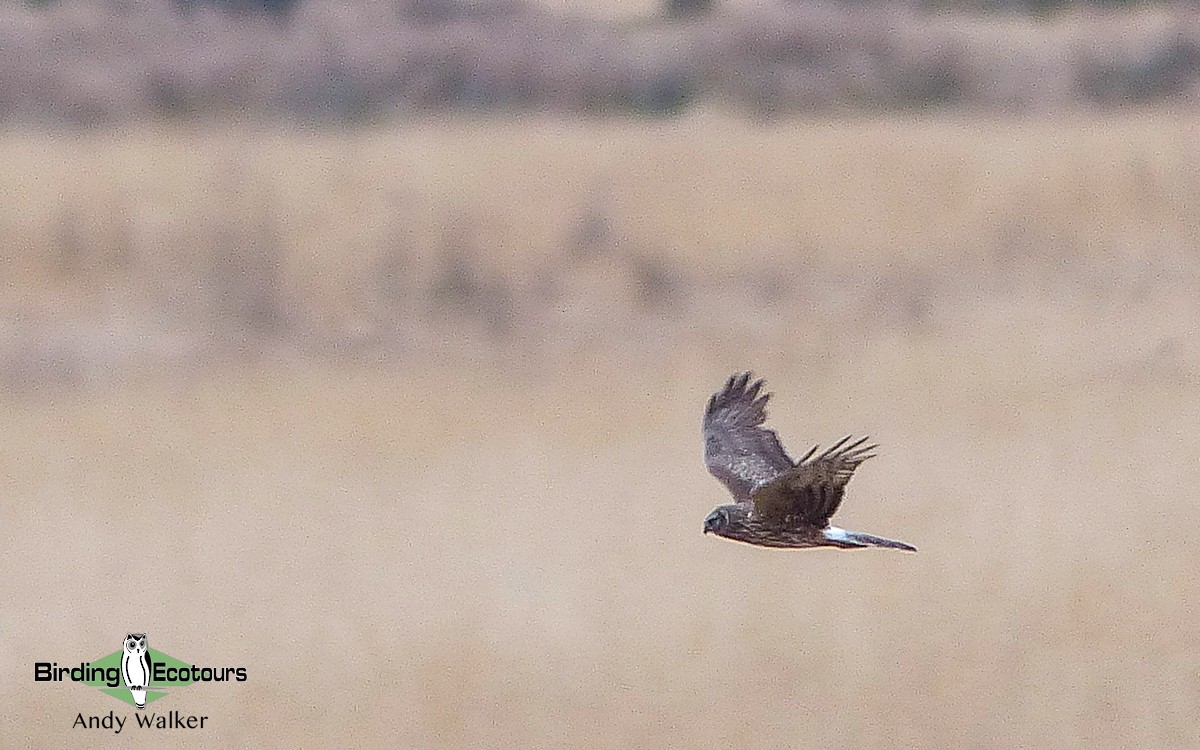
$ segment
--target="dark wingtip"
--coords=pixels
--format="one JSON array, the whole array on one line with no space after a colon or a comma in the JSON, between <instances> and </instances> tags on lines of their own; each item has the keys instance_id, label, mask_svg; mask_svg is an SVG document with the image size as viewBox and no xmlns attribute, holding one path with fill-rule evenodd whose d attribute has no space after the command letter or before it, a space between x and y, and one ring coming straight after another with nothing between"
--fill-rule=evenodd
<instances>
[{"instance_id":1,"label":"dark wingtip","mask_svg":"<svg viewBox=\"0 0 1200 750\"><path fill-rule=\"evenodd\" d=\"M746 370L731 376L728 380L726 386L726 390L730 392L747 390L747 386L750 385L754 376L752 370ZM762 379L756 381L755 385L762 384Z\"/></svg>"},{"instance_id":2,"label":"dark wingtip","mask_svg":"<svg viewBox=\"0 0 1200 750\"><path fill-rule=\"evenodd\" d=\"M705 411L706 416L710 415L729 404L748 400L748 413L757 418L760 422L765 419L765 407L770 397L770 393L760 393L766 383L764 379L753 380L753 373L751 369L731 375L726 381L724 387L709 398Z\"/></svg>"},{"instance_id":3,"label":"dark wingtip","mask_svg":"<svg viewBox=\"0 0 1200 750\"><path fill-rule=\"evenodd\" d=\"M800 465L811 459L814 462L835 459L851 463L856 466L877 455L874 451L878 448L878 444L862 445L870 439L866 436L862 437L851 443L853 435L847 435L817 455L816 452L821 449L819 445L814 445L796 464Z\"/></svg>"}]
</instances>

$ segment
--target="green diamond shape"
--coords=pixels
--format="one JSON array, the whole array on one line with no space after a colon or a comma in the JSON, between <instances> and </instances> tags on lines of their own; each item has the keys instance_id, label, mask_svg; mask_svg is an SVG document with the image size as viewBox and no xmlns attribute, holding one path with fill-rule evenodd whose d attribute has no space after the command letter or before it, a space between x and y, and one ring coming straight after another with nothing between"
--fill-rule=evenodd
<instances>
[{"instance_id":1,"label":"green diamond shape","mask_svg":"<svg viewBox=\"0 0 1200 750\"><path fill-rule=\"evenodd\" d=\"M85 681L86 684L99 688L103 692L108 694L131 705L135 705L133 697L129 689L125 686L114 688L109 687L104 679L101 677ZM159 664L178 669L190 670L191 665L154 649L148 649L147 653L152 664L152 670L157 671ZM102 658L91 662L92 667L104 670L115 667L119 672L123 653L119 650ZM184 679L166 680L151 680L151 688L176 687L189 685L196 682L189 677ZM161 689L152 689L147 691L146 702L150 703L169 694Z\"/></svg>"}]
</instances>

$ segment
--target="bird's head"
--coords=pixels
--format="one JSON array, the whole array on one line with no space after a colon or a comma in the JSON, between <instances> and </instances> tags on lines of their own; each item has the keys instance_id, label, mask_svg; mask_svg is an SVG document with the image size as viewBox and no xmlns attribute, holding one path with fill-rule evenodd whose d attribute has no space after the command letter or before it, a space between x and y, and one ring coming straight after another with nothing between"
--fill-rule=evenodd
<instances>
[{"instance_id":1,"label":"bird's head","mask_svg":"<svg viewBox=\"0 0 1200 750\"><path fill-rule=\"evenodd\" d=\"M706 535L711 532L719 535L730 525L730 517L729 512L726 506L722 506L715 509L705 518L703 531Z\"/></svg>"}]
</instances>

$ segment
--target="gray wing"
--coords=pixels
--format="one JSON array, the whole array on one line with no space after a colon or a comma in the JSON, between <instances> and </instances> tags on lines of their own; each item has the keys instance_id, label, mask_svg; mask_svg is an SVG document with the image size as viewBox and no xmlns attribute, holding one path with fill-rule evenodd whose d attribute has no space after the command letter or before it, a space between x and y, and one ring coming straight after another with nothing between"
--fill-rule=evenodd
<instances>
[{"instance_id":1,"label":"gray wing","mask_svg":"<svg viewBox=\"0 0 1200 750\"><path fill-rule=\"evenodd\" d=\"M846 486L856 468L863 462L872 457L876 444L864 445L869 438L864 437L852 442L849 435L817 456L818 449L816 445L794 466L781 473L771 481L754 491L751 498L756 512L765 517L779 519L788 519L792 522L824 528L839 506Z\"/></svg>"},{"instance_id":2,"label":"gray wing","mask_svg":"<svg viewBox=\"0 0 1200 750\"><path fill-rule=\"evenodd\" d=\"M773 431L762 426L766 418L765 407L770 394L759 395L763 385L763 380L750 382L751 374L747 372L729 378L724 387L710 398L704 415L703 430L705 445L705 462L709 471L726 486L738 502L747 502L754 488L773 479L794 466Z\"/></svg>"}]
</instances>

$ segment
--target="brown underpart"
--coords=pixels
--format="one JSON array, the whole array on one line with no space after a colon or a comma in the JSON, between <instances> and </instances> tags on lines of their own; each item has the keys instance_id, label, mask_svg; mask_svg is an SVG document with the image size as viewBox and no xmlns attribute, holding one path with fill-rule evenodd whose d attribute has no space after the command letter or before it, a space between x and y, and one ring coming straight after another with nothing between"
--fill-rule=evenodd
<instances>
[{"instance_id":1,"label":"brown underpart","mask_svg":"<svg viewBox=\"0 0 1200 750\"><path fill-rule=\"evenodd\" d=\"M765 517L750 510L748 504L733 504L718 507L705 520L704 533L713 533L724 538L753 545L774 548L804 548L831 547L843 549L860 549L870 547L879 547L912 551L917 551L915 547L906 543L868 534L838 529L838 533L845 536L841 539L826 536L825 531L828 526L817 527L790 516L779 519Z\"/></svg>"}]
</instances>

